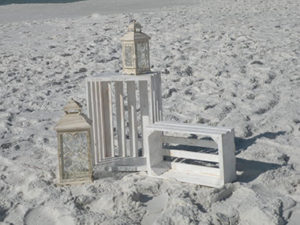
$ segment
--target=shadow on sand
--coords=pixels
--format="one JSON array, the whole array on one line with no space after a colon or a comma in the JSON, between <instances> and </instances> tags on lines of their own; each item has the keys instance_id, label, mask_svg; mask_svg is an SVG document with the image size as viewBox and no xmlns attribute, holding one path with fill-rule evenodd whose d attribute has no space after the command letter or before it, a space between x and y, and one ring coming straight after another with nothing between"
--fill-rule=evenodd
<instances>
[{"instance_id":1,"label":"shadow on sand","mask_svg":"<svg viewBox=\"0 0 300 225\"><path fill-rule=\"evenodd\" d=\"M267 171L277 169L281 167L283 165L277 164L264 162L251 160L242 159L237 157L237 171L243 172L242 173L242 174L238 176L237 180L241 182L250 182L255 179L261 174ZM261 138L274 139L278 136L283 135L287 132L284 131L281 131L277 132L266 132L247 139L243 138L236 137L235 139L236 151L236 155L244 151L249 147L254 144L257 140Z\"/></svg>"},{"instance_id":2,"label":"shadow on sand","mask_svg":"<svg viewBox=\"0 0 300 225\"><path fill-rule=\"evenodd\" d=\"M257 140L261 138L274 139L278 136L283 135L287 132L285 131L279 131L277 132L266 132L255 136L251 138L245 139L247 138L242 138L236 137L235 140L236 150L236 154L242 153L241 152L246 150L249 146L253 145L256 141Z\"/></svg>"},{"instance_id":3,"label":"shadow on sand","mask_svg":"<svg viewBox=\"0 0 300 225\"><path fill-rule=\"evenodd\" d=\"M241 182L245 182L247 183L252 181L258 177L258 176L267 171L277 169L281 167L283 165L278 164L262 162L258 161L242 159L240 158L235 159L237 160L237 164L236 167L237 171L242 172L242 174L237 177L237 181Z\"/></svg>"},{"instance_id":4,"label":"shadow on sand","mask_svg":"<svg viewBox=\"0 0 300 225\"><path fill-rule=\"evenodd\" d=\"M86 1L84 0L1 0L0 3L0 5L17 4L30 4L34 3L38 4L49 3L47 4L54 3L69 3L73 2Z\"/></svg>"}]
</instances>

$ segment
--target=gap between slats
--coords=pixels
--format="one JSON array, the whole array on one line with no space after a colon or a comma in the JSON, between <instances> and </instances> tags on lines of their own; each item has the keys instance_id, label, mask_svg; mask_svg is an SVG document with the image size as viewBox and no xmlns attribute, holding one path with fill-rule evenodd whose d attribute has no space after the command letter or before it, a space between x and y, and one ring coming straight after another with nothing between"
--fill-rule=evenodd
<instances>
[{"instance_id":1,"label":"gap between slats","mask_svg":"<svg viewBox=\"0 0 300 225\"><path fill-rule=\"evenodd\" d=\"M209 154L205 153L193 152L183 150L173 149L163 149L164 155L167 156L175 157L180 158L191 159L203 161L212 162L219 162L219 156L217 155Z\"/></svg>"}]
</instances>

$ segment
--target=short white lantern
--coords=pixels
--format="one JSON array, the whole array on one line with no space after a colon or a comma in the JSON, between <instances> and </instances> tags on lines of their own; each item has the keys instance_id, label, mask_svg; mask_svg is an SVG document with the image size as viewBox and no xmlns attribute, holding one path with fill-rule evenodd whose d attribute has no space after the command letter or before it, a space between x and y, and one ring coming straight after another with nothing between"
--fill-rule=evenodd
<instances>
[{"instance_id":1,"label":"short white lantern","mask_svg":"<svg viewBox=\"0 0 300 225\"><path fill-rule=\"evenodd\" d=\"M139 23L134 20L129 24L128 31L121 39L122 47L122 55L123 73L128 74L135 75L149 73L150 71L149 43L150 37L142 32L140 23Z\"/></svg>"},{"instance_id":2,"label":"short white lantern","mask_svg":"<svg viewBox=\"0 0 300 225\"><path fill-rule=\"evenodd\" d=\"M84 117L81 113L82 108L79 103L72 99L64 108L65 115L60 119L55 128L57 132L58 144L58 184L63 185L68 184L83 183L92 181L92 171L91 148L91 126Z\"/></svg>"}]
</instances>

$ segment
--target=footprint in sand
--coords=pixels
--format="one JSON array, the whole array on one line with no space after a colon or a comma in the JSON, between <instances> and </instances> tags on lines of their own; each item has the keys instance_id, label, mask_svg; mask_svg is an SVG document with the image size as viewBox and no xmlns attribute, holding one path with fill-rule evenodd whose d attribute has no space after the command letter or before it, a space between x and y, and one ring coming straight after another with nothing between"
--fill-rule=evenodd
<instances>
[{"instance_id":1,"label":"footprint in sand","mask_svg":"<svg viewBox=\"0 0 300 225\"><path fill-rule=\"evenodd\" d=\"M39 207L29 210L26 214L24 218L24 224L27 225L41 225L39 224L48 225L67 225L65 224L71 225L75 224L75 222L68 211L62 208L62 209L55 208L55 206L51 207L44 206L40 207Z\"/></svg>"},{"instance_id":2,"label":"footprint in sand","mask_svg":"<svg viewBox=\"0 0 300 225\"><path fill-rule=\"evenodd\" d=\"M156 197L154 197L146 203L147 208L147 212L145 216L143 218L141 222L141 225L151 225L159 218L167 204L168 200L168 194L164 193L166 194L162 194Z\"/></svg>"}]
</instances>

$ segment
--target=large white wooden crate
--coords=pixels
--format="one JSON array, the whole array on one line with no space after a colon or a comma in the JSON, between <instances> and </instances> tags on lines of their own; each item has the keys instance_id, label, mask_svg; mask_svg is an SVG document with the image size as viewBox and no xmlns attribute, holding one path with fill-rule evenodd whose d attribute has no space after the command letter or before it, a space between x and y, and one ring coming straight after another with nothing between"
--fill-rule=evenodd
<instances>
[{"instance_id":1,"label":"large white wooden crate","mask_svg":"<svg viewBox=\"0 0 300 225\"><path fill-rule=\"evenodd\" d=\"M88 117L92 120L93 158L94 165L100 164L105 165L114 170L136 171L141 170L145 170L146 161L144 156L143 143L143 122L142 118L146 118L147 122L151 123L162 120L161 85L161 78L159 73L150 73L148 74L135 76L118 74L103 74L98 76L88 77L86 81L87 88L87 95Z\"/></svg>"},{"instance_id":2,"label":"large white wooden crate","mask_svg":"<svg viewBox=\"0 0 300 225\"><path fill-rule=\"evenodd\" d=\"M236 180L236 161L235 156L234 133L234 129L225 128L183 124L171 122L158 122L144 126L144 145L147 162L147 171L149 175L164 178L173 178L183 182L187 182L214 187L220 187L227 183Z\"/></svg>"}]
</instances>

